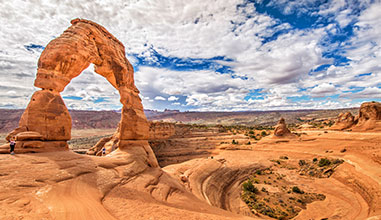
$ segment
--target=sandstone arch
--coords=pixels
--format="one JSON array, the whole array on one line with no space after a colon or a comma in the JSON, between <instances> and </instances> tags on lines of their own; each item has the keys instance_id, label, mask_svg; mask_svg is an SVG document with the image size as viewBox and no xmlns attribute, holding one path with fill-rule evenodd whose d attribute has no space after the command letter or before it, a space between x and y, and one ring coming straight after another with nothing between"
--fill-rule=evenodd
<instances>
[{"instance_id":1,"label":"sandstone arch","mask_svg":"<svg viewBox=\"0 0 381 220\"><path fill-rule=\"evenodd\" d=\"M95 67L95 72L103 76L119 91L120 101L123 105L121 121L119 125L119 138L118 147L120 151L126 151L130 148L142 155L151 166L158 166L156 159L147 141L149 134L149 127L139 95L139 90L134 86L133 68L126 58L124 45L103 27L91 21L82 19L75 19L71 21L72 25L57 38L51 41L46 47L39 58L37 74L34 85L41 89L33 94L32 98L20 120L19 127L10 133L7 138L15 137L17 141L16 152L38 152L68 149L66 141L71 139L71 118L60 94L68 84L92 63Z\"/></svg>"}]
</instances>

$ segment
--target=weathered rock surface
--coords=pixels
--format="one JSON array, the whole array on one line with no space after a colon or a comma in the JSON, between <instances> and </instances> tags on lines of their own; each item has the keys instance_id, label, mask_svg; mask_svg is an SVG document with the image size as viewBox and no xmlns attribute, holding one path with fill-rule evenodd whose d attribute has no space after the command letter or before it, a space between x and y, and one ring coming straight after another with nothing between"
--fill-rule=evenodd
<instances>
[{"instance_id":1,"label":"weathered rock surface","mask_svg":"<svg viewBox=\"0 0 381 220\"><path fill-rule=\"evenodd\" d=\"M329 129L335 130L339 130L350 129L354 131L381 131L381 103L377 102L365 102L360 106L359 114L354 117L350 112L344 113L340 113L334 125Z\"/></svg>"},{"instance_id":2,"label":"weathered rock surface","mask_svg":"<svg viewBox=\"0 0 381 220\"><path fill-rule=\"evenodd\" d=\"M353 128L354 131L378 130L381 130L381 103L377 102L366 102L361 105L358 117L358 121L356 125Z\"/></svg>"},{"instance_id":3,"label":"weathered rock surface","mask_svg":"<svg viewBox=\"0 0 381 220\"><path fill-rule=\"evenodd\" d=\"M120 126L115 133L111 136L109 137L105 137L99 140L96 145L95 145L87 151L88 156L89 155L93 155L100 156L102 155L102 149L105 148L105 153L108 154L117 149L119 145L118 144L120 140ZM150 122L149 125L150 125L149 132L149 140L158 140L167 139L175 135L175 124L171 123L154 122Z\"/></svg>"},{"instance_id":4,"label":"weathered rock surface","mask_svg":"<svg viewBox=\"0 0 381 220\"><path fill-rule=\"evenodd\" d=\"M349 112L345 112L347 113L341 113L339 114L337 119L332 127L329 128L332 130L342 130L347 129L351 127L355 124L355 117Z\"/></svg>"},{"instance_id":5,"label":"weathered rock surface","mask_svg":"<svg viewBox=\"0 0 381 220\"><path fill-rule=\"evenodd\" d=\"M43 140L43 136L40 133L32 131L25 131L27 132L22 132L17 134L15 137L17 141L30 140Z\"/></svg>"},{"instance_id":6,"label":"weathered rock surface","mask_svg":"<svg viewBox=\"0 0 381 220\"><path fill-rule=\"evenodd\" d=\"M262 169L266 166L254 163L246 164L248 163L234 163L228 162L223 158L218 157L214 159L197 159L188 161L181 164L171 165L164 168L165 171L176 177L199 199L207 201L210 205L236 213L255 217L254 216L249 209L241 199L241 184L251 175L254 170Z\"/></svg>"},{"instance_id":7,"label":"weathered rock surface","mask_svg":"<svg viewBox=\"0 0 381 220\"><path fill-rule=\"evenodd\" d=\"M106 78L118 91L120 95L120 101L123 105L121 121L119 125L118 137L120 146L118 146L120 151L128 149L127 143L133 143L134 148L139 145L146 153L145 157L148 163L153 167L158 166L156 159L149 147L148 143L149 133L149 125L147 121L139 95L139 90L134 86L133 68L125 56L125 49L122 43L118 40L103 27L91 21L80 19L75 19L71 21L72 25L60 36L49 43L44 50L41 55L38 62L38 69L34 85L42 90L35 92L28 106L20 120L19 127L10 133L7 138L11 138L21 132L29 131L41 134L43 141L65 141L70 140L71 132L71 118L60 94L72 79L76 77L92 63L94 64L96 72ZM16 154L19 150L19 146L26 146L24 145L16 145ZM38 144L38 148L42 148L47 144Z\"/></svg>"},{"instance_id":8,"label":"weathered rock surface","mask_svg":"<svg viewBox=\"0 0 381 220\"><path fill-rule=\"evenodd\" d=\"M292 135L292 134L289 129L288 129L286 124L284 118L281 118L278 123L275 127L274 132L274 136L279 137L283 137L287 136Z\"/></svg>"},{"instance_id":9,"label":"weathered rock surface","mask_svg":"<svg viewBox=\"0 0 381 220\"><path fill-rule=\"evenodd\" d=\"M193 195L178 181L160 169L149 167L145 160L134 151L141 152L141 146L128 148L128 153L114 152L114 157L92 157L76 154L70 151L35 154L27 154L15 156L7 155L0 155L0 174L0 219L95 219L184 219L211 219L215 220L226 219L246 219L243 217L211 206Z\"/></svg>"},{"instance_id":10,"label":"weathered rock surface","mask_svg":"<svg viewBox=\"0 0 381 220\"><path fill-rule=\"evenodd\" d=\"M57 141L65 141L70 140L71 136L71 118L67 108L58 92L51 91L47 90L41 90L34 93L31 100L21 118L19 124L20 127L25 127L28 131L32 131L37 132L42 135L44 140Z\"/></svg>"},{"instance_id":11,"label":"weathered rock surface","mask_svg":"<svg viewBox=\"0 0 381 220\"><path fill-rule=\"evenodd\" d=\"M150 123L149 134L149 139L152 140L166 139L170 138L175 135L175 124L171 123L159 122L152 122Z\"/></svg>"}]
</instances>

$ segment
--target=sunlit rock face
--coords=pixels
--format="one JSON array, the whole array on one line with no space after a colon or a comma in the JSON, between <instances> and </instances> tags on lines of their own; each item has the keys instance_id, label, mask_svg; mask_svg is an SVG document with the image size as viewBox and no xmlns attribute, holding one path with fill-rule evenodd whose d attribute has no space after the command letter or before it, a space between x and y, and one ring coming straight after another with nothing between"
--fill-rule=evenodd
<instances>
[{"instance_id":1,"label":"sunlit rock face","mask_svg":"<svg viewBox=\"0 0 381 220\"><path fill-rule=\"evenodd\" d=\"M95 72L105 77L120 94L120 101L123 105L121 121L119 125L118 137L121 151L128 149L128 144L133 142L134 148L141 146L147 156L147 162L153 166L157 166L157 162L155 157L149 147L147 140L149 136L149 125L143 110L143 106L140 97L138 96L139 92L134 83L133 67L125 57L125 49L122 43L118 40L103 27L91 21L82 19L75 19L71 21L72 26L57 38L51 41L46 47L39 58L37 74L34 85L42 90L35 92L19 123L19 127L10 133L7 138L8 140L16 136L19 132L31 131L35 132L42 137L40 141L50 142L57 141L63 141L65 142L71 138L71 118L60 94L72 79L76 77L92 63L95 67ZM37 151L44 151L43 147L39 147ZM62 148L67 150L67 144ZM28 152L24 148L22 152ZM44 146L47 144L40 144L40 146ZM59 145L61 149L63 145Z\"/></svg>"},{"instance_id":2,"label":"sunlit rock face","mask_svg":"<svg viewBox=\"0 0 381 220\"><path fill-rule=\"evenodd\" d=\"M340 113L334 124L330 129L335 130L340 130L349 129L355 131L381 131L381 103L377 102L365 102L360 106L359 115L353 116L350 112L344 113Z\"/></svg>"},{"instance_id":3,"label":"sunlit rock face","mask_svg":"<svg viewBox=\"0 0 381 220\"><path fill-rule=\"evenodd\" d=\"M342 130L347 129L353 126L356 122L355 121L355 117L349 112L345 112L347 113L341 113L339 114L337 120L336 118L335 124L329 129L336 130Z\"/></svg>"},{"instance_id":4,"label":"sunlit rock face","mask_svg":"<svg viewBox=\"0 0 381 220\"><path fill-rule=\"evenodd\" d=\"M366 102L361 105L358 117L358 121L356 125L353 128L354 131L376 130L381 130L381 103L377 102Z\"/></svg>"},{"instance_id":5,"label":"sunlit rock face","mask_svg":"<svg viewBox=\"0 0 381 220\"><path fill-rule=\"evenodd\" d=\"M288 129L284 118L281 118L276 126L275 125L274 134L275 136L280 137L287 136L291 134L290 130Z\"/></svg>"}]
</instances>

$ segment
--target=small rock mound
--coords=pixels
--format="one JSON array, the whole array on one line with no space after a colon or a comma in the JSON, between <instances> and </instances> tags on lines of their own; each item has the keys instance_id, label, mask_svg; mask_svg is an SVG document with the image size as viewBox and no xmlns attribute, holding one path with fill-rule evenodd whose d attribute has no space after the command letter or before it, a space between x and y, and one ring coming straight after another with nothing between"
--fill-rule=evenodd
<instances>
[{"instance_id":1,"label":"small rock mound","mask_svg":"<svg viewBox=\"0 0 381 220\"><path fill-rule=\"evenodd\" d=\"M335 124L329 129L336 130L342 130L347 129L351 127L355 124L355 117L349 112L345 112L347 113L341 113L339 114L337 120L336 118Z\"/></svg>"},{"instance_id":2,"label":"small rock mound","mask_svg":"<svg viewBox=\"0 0 381 220\"><path fill-rule=\"evenodd\" d=\"M274 136L281 137L283 137L292 135L292 134L289 129L288 129L284 118L281 118L276 126L275 125Z\"/></svg>"}]
</instances>

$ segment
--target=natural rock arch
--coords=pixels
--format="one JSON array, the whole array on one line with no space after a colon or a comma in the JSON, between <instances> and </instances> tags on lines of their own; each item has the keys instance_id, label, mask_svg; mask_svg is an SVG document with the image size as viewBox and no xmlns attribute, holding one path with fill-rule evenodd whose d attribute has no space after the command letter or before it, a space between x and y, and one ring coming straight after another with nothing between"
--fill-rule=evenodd
<instances>
[{"instance_id":1,"label":"natural rock arch","mask_svg":"<svg viewBox=\"0 0 381 220\"><path fill-rule=\"evenodd\" d=\"M139 90L135 87L132 66L125 57L125 49L122 43L118 40L103 27L91 21L82 19L75 19L71 21L72 26L57 38L51 41L46 47L39 58L37 74L34 85L42 90L36 91L21 118L18 127L7 136L7 140L13 137L17 139L16 152L40 152L67 149L67 142L71 137L71 118L60 94L68 84L92 63L95 67L95 72L106 78L119 92L121 102L123 106L121 120L119 127L119 138L118 147L121 152L134 149L132 154L140 154L152 166L158 166L156 159L148 143L149 127L139 95Z\"/></svg>"}]
</instances>

